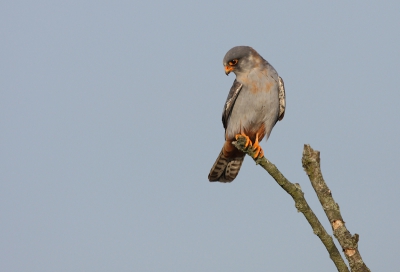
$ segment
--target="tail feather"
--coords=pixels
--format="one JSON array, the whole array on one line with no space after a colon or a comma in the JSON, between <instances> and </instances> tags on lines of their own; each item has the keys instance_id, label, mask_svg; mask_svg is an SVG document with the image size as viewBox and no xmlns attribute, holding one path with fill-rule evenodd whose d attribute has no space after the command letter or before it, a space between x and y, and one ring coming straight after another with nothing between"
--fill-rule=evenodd
<instances>
[{"instance_id":1,"label":"tail feather","mask_svg":"<svg viewBox=\"0 0 400 272\"><path fill-rule=\"evenodd\" d=\"M211 169L210 173L208 177L209 181L217 181L226 183L227 182L231 182L235 179L239 172L241 166L244 159L244 155L231 158L224 156L223 151L221 151L216 161Z\"/></svg>"}]
</instances>

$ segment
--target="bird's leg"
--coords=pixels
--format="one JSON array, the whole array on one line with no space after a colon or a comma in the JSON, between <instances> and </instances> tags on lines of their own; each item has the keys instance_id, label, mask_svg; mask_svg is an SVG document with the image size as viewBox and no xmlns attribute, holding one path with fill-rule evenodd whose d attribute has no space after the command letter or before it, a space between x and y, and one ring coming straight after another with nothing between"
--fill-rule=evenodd
<instances>
[{"instance_id":1,"label":"bird's leg","mask_svg":"<svg viewBox=\"0 0 400 272\"><path fill-rule=\"evenodd\" d=\"M235 138L237 141L239 137L245 137L246 139L245 148L246 148L253 145L252 144L252 143L249 137L244 133L242 129L241 130L240 134L236 134Z\"/></svg>"},{"instance_id":2,"label":"bird's leg","mask_svg":"<svg viewBox=\"0 0 400 272\"><path fill-rule=\"evenodd\" d=\"M258 133L256 133L256 138L254 143L252 147L253 148L255 152L253 156L254 159L261 158L264 156L264 152L259 144L258 135Z\"/></svg>"}]
</instances>

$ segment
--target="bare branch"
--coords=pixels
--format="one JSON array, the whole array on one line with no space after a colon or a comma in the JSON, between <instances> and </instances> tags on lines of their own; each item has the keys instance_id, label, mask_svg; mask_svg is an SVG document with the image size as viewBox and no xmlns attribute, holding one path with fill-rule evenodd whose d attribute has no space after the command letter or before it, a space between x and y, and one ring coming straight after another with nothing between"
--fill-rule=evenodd
<instances>
[{"instance_id":1,"label":"bare branch","mask_svg":"<svg viewBox=\"0 0 400 272\"><path fill-rule=\"evenodd\" d=\"M358 246L359 234L352 236L346 227L340 212L339 206L333 199L331 191L328 187L323 178L320 167L320 152L314 150L308 145L304 145L303 156L302 161L303 167L307 174L322 206L332 227L335 238L338 240L342 248L349 263L352 272L370 272L370 271L363 261L358 250Z\"/></svg>"},{"instance_id":2,"label":"bare branch","mask_svg":"<svg viewBox=\"0 0 400 272\"><path fill-rule=\"evenodd\" d=\"M318 236L326 248L332 260L337 268L339 272L349 272L348 268L333 241L333 239L326 231L318 219L309 206L304 197L304 194L301 189L299 184L294 184L287 180L274 164L273 164L264 157L255 160L257 164L260 164L275 180L288 194L290 194L295 202L295 206L299 212L303 213L303 214L311 226L313 230L314 234ZM237 141L232 143L239 149L244 152L248 155L252 156L254 154L254 150L251 148L245 148L246 138L244 137L239 137Z\"/></svg>"}]
</instances>

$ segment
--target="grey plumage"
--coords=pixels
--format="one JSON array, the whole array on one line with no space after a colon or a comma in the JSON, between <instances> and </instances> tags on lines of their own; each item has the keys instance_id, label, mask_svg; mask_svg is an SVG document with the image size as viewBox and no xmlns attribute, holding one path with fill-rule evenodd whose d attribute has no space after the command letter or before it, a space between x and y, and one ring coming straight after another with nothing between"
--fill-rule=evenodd
<instances>
[{"instance_id":1,"label":"grey plumage","mask_svg":"<svg viewBox=\"0 0 400 272\"><path fill-rule=\"evenodd\" d=\"M229 114L225 112L225 115L229 115L229 122L226 128L226 138L233 138L236 134L240 133L241 129L247 131L254 130L264 124L267 138L278 119L280 107L279 98L279 77L275 69L254 50L250 47L244 46L240 46L232 49L227 53L224 59L224 66L232 58L239 58L237 66L233 72L237 75L235 82L239 82L243 85L239 94Z\"/></svg>"},{"instance_id":2,"label":"grey plumage","mask_svg":"<svg viewBox=\"0 0 400 272\"><path fill-rule=\"evenodd\" d=\"M285 111L285 94L283 81L278 75L275 69L253 49L247 46L237 46L228 51L223 60L223 64L227 73L231 71L235 72L236 78L230 91L223 109L222 120L225 131L225 143L220 154L210 172L209 177L210 181L230 182L235 178L239 171L245 155L237 149L231 144L237 134L246 134L254 144L257 136L260 141L265 136L267 140L273 128L277 121L283 118Z\"/></svg>"}]
</instances>

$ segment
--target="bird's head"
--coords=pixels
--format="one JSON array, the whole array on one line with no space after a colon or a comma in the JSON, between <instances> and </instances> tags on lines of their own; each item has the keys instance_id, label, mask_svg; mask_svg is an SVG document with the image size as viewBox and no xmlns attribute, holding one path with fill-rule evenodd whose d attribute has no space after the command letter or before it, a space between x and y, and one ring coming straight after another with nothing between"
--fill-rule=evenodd
<instances>
[{"instance_id":1,"label":"bird's head","mask_svg":"<svg viewBox=\"0 0 400 272\"><path fill-rule=\"evenodd\" d=\"M227 76L230 72L234 72L236 74L248 71L254 66L253 55L258 55L258 53L252 48L248 46L236 46L229 50L226 54L223 60L224 69Z\"/></svg>"}]
</instances>

